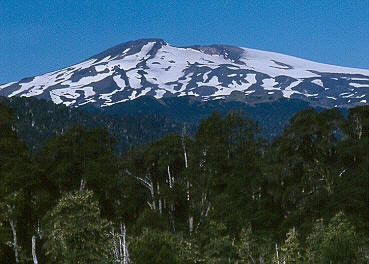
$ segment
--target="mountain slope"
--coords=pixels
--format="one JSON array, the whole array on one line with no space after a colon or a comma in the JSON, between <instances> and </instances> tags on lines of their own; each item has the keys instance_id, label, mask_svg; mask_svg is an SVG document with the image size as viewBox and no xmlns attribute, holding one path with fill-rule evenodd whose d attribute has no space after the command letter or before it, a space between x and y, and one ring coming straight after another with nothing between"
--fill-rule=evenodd
<instances>
[{"instance_id":1,"label":"mountain slope","mask_svg":"<svg viewBox=\"0 0 369 264\"><path fill-rule=\"evenodd\" d=\"M0 105L3 104L12 109L15 126L14 128L32 151L37 151L41 149L45 140L55 135L63 134L74 126L80 126L87 129L96 128L106 128L111 135L117 139L116 146L116 151L121 153L133 147L157 140L166 135L172 133L180 134L183 128L183 124L161 115L149 115L143 114L114 116L95 113L89 113L61 105L55 105L54 103L32 98L24 98L14 97L12 98L0 97ZM193 129L192 126L188 126L188 130L192 133Z\"/></svg>"},{"instance_id":2,"label":"mountain slope","mask_svg":"<svg viewBox=\"0 0 369 264\"><path fill-rule=\"evenodd\" d=\"M12 109L15 124L15 128L21 137L34 152L41 148L44 141L52 136L62 134L75 125L87 128L105 128L117 139L116 150L121 153L133 147L157 140L170 133L182 134L185 125L186 136L193 136L201 119L209 116L214 110L226 115L229 111L246 111L250 118L256 121L261 130L259 134L269 140L281 134L289 119L297 112L308 107L308 103L297 100L282 99L274 102L258 104L252 107L240 102L226 102L218 100L207 102L202 102L189 97L156 99L148 97L142 97L126 103L100 109L83 107L76 109L33 98L19 97L6 98L0 96L0 104L4 104Z\"/></svg>"},{"instance_id":3,"label":"mountain slope","mask_svg":"<svg viewBox=\"0 0 369 264\"><path fill-rule=\"evenodd\" d=\"M114 47L73 66L34 77L22 79L18 82L0 85L0 95L10 97L14 96L37 97L75 107L86 105L97 107L106 107L136 99L142 96L151 96L158 99L168 97L194 96L203 101L219 99L252 103L277 100L282 97L300 99L316 106L327 107L347 107L366 104L369 100L369 70L347 68L323 64L276 53L223 45L180 47L175 47L157 39L147 39L124 43Z\"/></svg>"}]
</instances>

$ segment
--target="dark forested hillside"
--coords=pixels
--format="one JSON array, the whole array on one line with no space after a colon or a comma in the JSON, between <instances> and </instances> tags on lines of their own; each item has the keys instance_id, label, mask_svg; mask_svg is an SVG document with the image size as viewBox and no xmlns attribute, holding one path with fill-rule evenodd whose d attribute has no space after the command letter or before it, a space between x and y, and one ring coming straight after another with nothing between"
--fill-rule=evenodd
<instances>
[{"instance_id":1,"label":"dark forested hillside","mask_svg":"<svg viewBox=\"0 0 369 264\"><path fill-rule=\"evenodd\" d=\"M226 114L231 111L240 110L247 112L252 119L256 121L261 129L260 133L265 137L272 138L282 133L284 127L293 114L301 110L309 107L308 103L300 100L290 99L286 98L271 102L252 104L247 104L242 102L222 100L206 101L201 101L194 97L187 96L175 98L170 97L159 99L144 96L134 100L104 108L81 107L81 109L91 112L105 113L113 116L122 114L129 115L145 114L146 115L158 115L165 116L173 120L190 124L199 124L200 120L209 116L212 112L216 111L222 114Z\"/></svg>"},{"instance_id":2,"label":"dark forested hillside","mask_svg":"<svg viewBox=\"0 0 369 264\"><path fill-rule=\"evenodd\" d=\"M10 98L0 97L0 102L11 108L15 122L15 127L21 136L32 150L38 150L45 139L55 135L60 135L73 126L80 126L86 128L105 128L117 139L116 150L120 153L134 146L158 140L161 137L170 133L182 134L184 126L186 135L193 136L201 119L209 116L214 110L224 115L231 111L239 110L246 111L252 119L256 120L260 129L260 134L269 140L281 134L290 117L295 113L308 107L307 103L302 101L283 99L270 103L263 103L252 106L239 102L229 102L221 101L201 102L190 97L168 98L158 100L151 98L140 98L136 100L106 108L96 109L80 107L82 110L67 107L43 100L33 98L15 97Z\"/></svg>"},{"instance_id":3,"label":"dark forested hillside","mask_svg":"<svg viewBox=\"0 0 369 264\"><path fill-rule=\"evenodd\" d=\"M155 114L151 115L145 114L113 116L95 113L89 113L50 102L33 98L22 98L16 97L10 98L0 97L0 102L11 108L15 121L15 126L20 135L33 150L38 150L44 140L52 136L63 134L70 128L74 126L80 126L86 128L106 128L117 140L116 151L121 152L134 146L156 140L165 135L171 133L182 133L183 124L162 115Z\"/></svg>"},{"instance_id":4,"label":"dark forested hillside","mask_svg":"<svg viewBox=\"0 0 369 264\"><path fill-rule=\"evenodd\" d=\"M289 120L282 133L270 142L259 135L259 126L244 111L234 111L225 115L217 112L202 120L193 136L182 134L169 134L143 145L137 145L119 155L114 149L116 141L107 128L90 125L67 128L45 137L42 148L30 150L22 139L14 119L16 111L0 103L0 258L3 263L182 263L368 263L369 242L367 225L368 137L368 120L369 110L367 106L350 109L346 115L335 109L320 111L306 109L297 113ZM38 126L24 123L23 133ZM63 113L73 116L73 110L62 109Z\"/></svg>"}]
</instances>

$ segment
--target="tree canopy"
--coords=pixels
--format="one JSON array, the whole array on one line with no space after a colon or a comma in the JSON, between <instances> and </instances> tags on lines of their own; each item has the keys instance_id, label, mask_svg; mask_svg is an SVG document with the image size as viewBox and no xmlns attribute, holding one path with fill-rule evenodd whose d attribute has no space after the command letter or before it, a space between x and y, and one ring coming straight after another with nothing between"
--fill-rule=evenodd
<instances>
[{"instance_id":1,"label":"tree canopy","mask_svg":"<svg viewBox=\"0 0 369 264\"><path fill-rule=\"evenodd\" d=\"M352 108L345 114L336 109L320 111L306 109L293 116L281 135L271 142L261 137L256 123L244 112L236 111L223 115L216 112L201 122L194 136L187 135L185 125L181 134L169 134L156 141L134 147L122 154L116 151L116 140L103 128L72 127L46 140L38 151L27 147L14 125L12 112L0 103L0 259L5 263L169 263L350 263L368 263L367 196L368 152L368 107Z\"/></svg>"}]
</instances>

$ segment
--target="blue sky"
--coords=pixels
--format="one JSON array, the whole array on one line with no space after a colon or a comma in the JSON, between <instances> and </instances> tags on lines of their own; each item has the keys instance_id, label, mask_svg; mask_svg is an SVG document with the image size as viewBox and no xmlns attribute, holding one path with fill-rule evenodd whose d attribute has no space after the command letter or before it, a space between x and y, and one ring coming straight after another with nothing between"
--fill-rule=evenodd
<instances>
[{"instance_id":1,"label":"blue sky","mask_svg":"<svg viewBox=\"0 0 369 264\"><path fill-rule=\"evenodd\" d=\"M181 46L200 44L227 44L278 52L329 64L369 69L369 0L331 1L300 0L290 1L266 0L238 1L222 0L184 1L140 0L81 1L57 0L52 1L40 0L5 0L0 2L0 83L15 81L24 77L36 75L58 69L81 61L106 49L123 42L143 38L161 38L172 45Z\"/></svg>"}]
</instances>

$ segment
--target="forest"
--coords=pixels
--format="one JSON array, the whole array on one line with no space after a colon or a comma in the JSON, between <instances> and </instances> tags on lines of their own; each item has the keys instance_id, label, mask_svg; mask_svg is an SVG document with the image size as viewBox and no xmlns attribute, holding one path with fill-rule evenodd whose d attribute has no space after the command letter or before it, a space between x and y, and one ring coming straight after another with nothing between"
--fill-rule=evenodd
<instances>
[{"instance_id":1,"label":"forest","mask_svg":"<svg viewBox=\"0 0 369 264\"><path fill-rule=\"evenodd\" d=\"M104 127L95 128L75 126L45 139L40 148L33 149L19 133L12 110L0 103L0 263L123 263L152 264L203 263L369 263L368 196L368 106L352 108L346 113L333 109L321 111L306 109L297 113L291 118L281 134L272 140L264 139L257 124L243 111L231 111L227 114L214 113L201 121L193 135L184 125L180 133L164 135L158 140L141 145L137 144L124 151L117 151L116 140Z\"/></svg>"}]
</instances>

